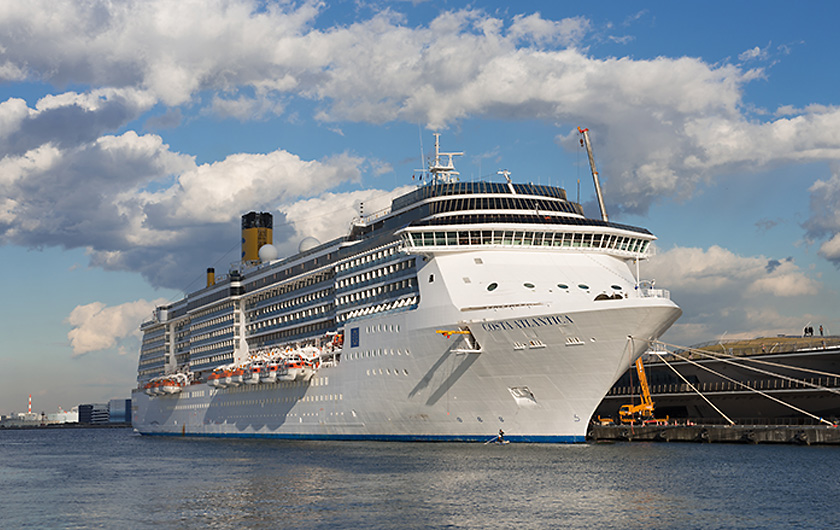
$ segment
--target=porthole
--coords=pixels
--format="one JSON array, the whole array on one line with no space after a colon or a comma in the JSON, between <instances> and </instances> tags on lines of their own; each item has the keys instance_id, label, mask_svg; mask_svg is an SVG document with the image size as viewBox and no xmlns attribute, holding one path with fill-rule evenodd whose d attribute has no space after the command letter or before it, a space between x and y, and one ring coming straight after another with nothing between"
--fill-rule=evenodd
<instances>
[{"instance_id":1,"label":"porthole","mask_svg":"<svg viewBox=\"0 0 840 530\"><path fill-rule=\"evenodd\" d=\"M622 287L618 285L611 285L611 288L615 290L622 290Z\"/></svg>"},{"instance_id":2,"label":"porthole","mask_svg":"<svg viewBox=\"0 0 840 530\"><path fill-rule=\"evenodd\" d=\"M523 284L524 287L530 289L534 289L535 287L535 285L531 283L527 282Z\"/></svg>"},{"instance_id":3,"label":"porthole","mask_svg":"<svg viewBox=\"0 0 840 530\"><path fill-rule=\"evenodd\" d=\"M591 288L588 285L584 284L578 284L579 289L588 290Z\"/></svg>"},{"instance_id":4,"label":"porthole","mask_svg":"<svg viewBox=\"0 0 840 530\"><path fill-rule=\"evenodd\" d=\"M557 287L563 289L568 289L569 287L568 285L560 283L561 284L557 284Z\"/></svg>"},{"instance_id":5,"label":"porthole","mask_svg":"<svg viewBox=\"0 0 840 530\"><path fill-rule=\"evenodd\" d=\"M495 282L488 284L487 289L488 291L492 291L496 289L498 286L499 285Z\"/></svg>"}]
</instances>

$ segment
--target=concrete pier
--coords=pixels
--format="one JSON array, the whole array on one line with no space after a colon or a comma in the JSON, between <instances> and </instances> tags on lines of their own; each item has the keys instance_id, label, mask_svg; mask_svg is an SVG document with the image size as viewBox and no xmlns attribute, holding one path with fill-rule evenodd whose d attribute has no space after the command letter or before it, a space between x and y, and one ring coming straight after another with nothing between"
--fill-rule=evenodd
<instances>
[{"instance_id":1,"label":"concrete pier","mask_svg":"<svg viewBox=\"0 0 840 530\"><path fill-rule=\"evenodd\" d=\"M832 426L782 426L738 425L732 426L714 425L592 425L586 438L592 442L617 441L691 442L700 443L739 443L754 444L765 443L810 445L815 444L840 445L840 427Z\"/></svg>"}]
</instances>

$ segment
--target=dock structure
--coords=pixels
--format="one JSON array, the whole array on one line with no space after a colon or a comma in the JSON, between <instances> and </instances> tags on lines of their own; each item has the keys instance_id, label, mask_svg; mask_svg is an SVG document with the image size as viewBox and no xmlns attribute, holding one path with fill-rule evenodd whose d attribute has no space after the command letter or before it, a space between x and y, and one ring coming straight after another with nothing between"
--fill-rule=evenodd
<instances>
[{"instance_id":1,"label":"dock structure","mask_svg":"<svg viewBox=\"0 0 840 530\"><path fill-rule=\"evenodd\" d=\"M840 445L840 426L808 425L652 425L592 425L587 435L587 440L591 442L617 442L621 441L723 443L762 444Z\"/></svg>"}]
</instances>

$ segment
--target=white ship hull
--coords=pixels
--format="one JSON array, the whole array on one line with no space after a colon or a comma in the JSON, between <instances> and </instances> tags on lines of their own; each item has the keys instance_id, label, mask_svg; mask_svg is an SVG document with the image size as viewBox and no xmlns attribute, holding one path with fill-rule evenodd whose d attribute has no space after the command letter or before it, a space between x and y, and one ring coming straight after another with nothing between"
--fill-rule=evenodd
<instances>
[{"instance_id":1,"label":"white ship hull","mask_svg":"<svg viewBox=\"0 0 840 530\"><path fill-rule=\"evenodd\" d=\"M310 381L278 382L218 389L204 383L191 385L178 395L151 397L136 391L134 395L134 427L143 434L330 439L485 441L502 429L510 441L553 442L583 442L591 415L615 381L647 347L646 340L660 336L680 315L679 307L666 298L644 297L630 291L627 298L592 302L592 294L576 287L571 293L555 288L559 276L572 275L596 284L594 275L631 274L623 261L601 256L559 256L550 252L470 252L437 257L421 270L420 278L437 275L435 280L423 282L420 296L425 302L415 310L379 316L349 324L345 331L350 338L350 328L358 328L357 341L346 341L339 363L320 367ZM488 302L484 285L503 274L517 290L499 293L498 303ZM467 328L479 345L477 350L464 335L438 332ZM519 289L524 281L534 282L535 289ZM483 266L467 268L480 255ZM528 265L517 270L511 260Z\"/></svg>"}]
</instances>

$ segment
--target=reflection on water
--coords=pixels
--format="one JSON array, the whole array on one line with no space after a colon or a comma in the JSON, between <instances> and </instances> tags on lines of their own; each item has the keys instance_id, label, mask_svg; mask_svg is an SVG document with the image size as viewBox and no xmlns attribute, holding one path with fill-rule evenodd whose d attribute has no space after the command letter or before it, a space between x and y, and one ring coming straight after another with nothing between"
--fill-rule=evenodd
<instances>
[{"instance_id":1,"label":"reflection on water","mask_svg":"<svg viewBox=\"0 0 840 530\"><path fill-rule=\"evenodd\" d=\"M139 437L126 430L80 430L0 432L0 510L5 528L435 528L833 528L840 512L835 503L840 486L834 475L840 461L840 448L826 447L672 444L506 445L349 442L243 441Z\"/></svg>"}]
</instances>

